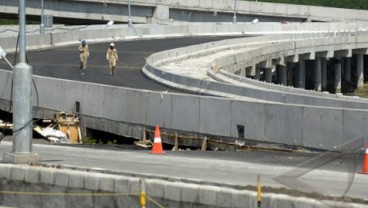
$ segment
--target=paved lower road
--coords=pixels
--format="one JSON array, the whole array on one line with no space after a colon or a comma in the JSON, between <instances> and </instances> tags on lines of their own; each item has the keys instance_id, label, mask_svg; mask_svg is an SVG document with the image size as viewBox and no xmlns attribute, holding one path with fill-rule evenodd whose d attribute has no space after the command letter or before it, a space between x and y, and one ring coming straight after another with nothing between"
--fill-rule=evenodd
<instances>
[{"instance_id":1,"label":"paved lower road","mask_svg":"<svg viewBox=\"0 0 368 208\"><path fill-rule=\"evenodd\" d=\"M285 174L289 171L293 172L304 170L296 167L306 161L313 159L317 154L292 153L274 152L205 152L195 151L173 152L169 151L164 155L155 155L149 154L149 151L138 151L109 149L86 148L54 145L33 145L34 152L40 153L43 158L42 163L74 166L88 168L100 168L120 172L154 175L169 177L176 177L209 182L242 186L255 185L258 173L262 178L262 185L279 188L288 186L275 181L275 177ZM328 163L310 171L299 179L309 186L299 188L303 191L310 187L319 193L326 195L342 196L347 190L347 195L356 198L368 200L368 175L355 174L356 170L361 170L362 159L360 155L357 160L352 157L348 157L344 158L338 157ZM0 154L11 151L11 143L3 141L0 145ZM355 167L355 162L359 165ZM291 182L293 178L289 178Z\"/></svg>"}]
</instances>

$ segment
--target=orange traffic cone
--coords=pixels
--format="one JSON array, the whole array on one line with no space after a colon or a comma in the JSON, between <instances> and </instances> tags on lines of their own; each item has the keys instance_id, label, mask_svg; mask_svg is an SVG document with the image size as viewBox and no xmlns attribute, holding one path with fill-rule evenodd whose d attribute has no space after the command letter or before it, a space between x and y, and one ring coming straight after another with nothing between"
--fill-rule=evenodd
<instances>
[{"instance_id":1,"label":"orange traffic cone","mask_svg":"<svg viewBox=\"0 0 368 208\"><path fill-rule=\"evenodd\" d=\"M368 174L368 145L367 145L365 150L365 154L363 166L363 169L361 173L364 174Z\"/></svg>"},{"instance_id":2,"label":"orange traffic cone","mask_svg":"<svg viewBox=\"0 0 368 208\"><path fill-rule=\"evenodd\" d=\"M160 134L160 130L158 124L155 129L155 133L153 147L151 152L149 153L154 154L164 154L165 152L163 151L161 138Z\"/></svg>"}]
</instances>

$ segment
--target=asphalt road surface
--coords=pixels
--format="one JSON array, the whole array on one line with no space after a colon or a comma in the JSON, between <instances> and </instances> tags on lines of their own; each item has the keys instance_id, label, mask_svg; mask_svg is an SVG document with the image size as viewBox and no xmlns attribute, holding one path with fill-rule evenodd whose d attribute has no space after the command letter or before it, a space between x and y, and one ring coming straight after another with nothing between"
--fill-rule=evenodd
<instances>
[{"instance_id":1,"label":"asphalt road surface","mask_svg":"<svg viewBox=\"0 0 368 208\"><path fill-rule=\"evenodd\" d=\"M127 41L115 42L115 46L118 51L119 59L117 66L116 76L110 76L108 66L106 59L106 52L110 43L89 44L90 55L87 66L86 74L82 76L80 70L78 45L57 48L45 50L27 52L27 57L28 63L33 67L34 75L36 75L88 82L140 89L159 91L175 91L159 84L145 77L141 71L145 63L145 58L156 52L171 49L230 38L234 37L199 37L179 38ZM0 68L5 69L11 69L4 60L0 60ZM8 53L7 58L12 63L17 63L17 61L14 62L14 55Z\"/></svg>"}]
</instances>

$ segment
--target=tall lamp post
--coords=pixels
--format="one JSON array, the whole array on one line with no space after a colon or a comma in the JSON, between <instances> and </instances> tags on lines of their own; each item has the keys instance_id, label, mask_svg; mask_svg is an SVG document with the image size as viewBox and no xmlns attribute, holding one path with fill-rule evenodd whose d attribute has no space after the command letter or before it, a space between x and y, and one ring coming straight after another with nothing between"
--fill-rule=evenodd
<instances>
[{"instance_id":1,"label":"tall lamp post","mask_svg":"<svg viewBox=\"0 0 368 208\"><path fill-rule=\"evenodd\" d=\"M45 32L44 19L44 0L41 0L41 20L40 29L40 33L44 33Z\"/></svg>"},{"instance_id":2,"label":"tall lamp post","mask_svg":"<svg viewBox=\"0 0 368 208\"><path fill-rule=\"evenodd\" d=\"M131 7L130 0L128 0L128 26L131 27L132 27L131 12Z\"/></svg>"},{"instance_id":3,"label":"tall lamp post","mask_svg":"<svg viewBox=\"0 0 368 208\"><path fill-rule=\"evenodd\" d=\"M19 52L20 62L14 67L13 74L13 85L12 87L13 95L13 147L12 152L4 153L3 157L3 161L17 164L20 163L28 164L37 162L41 160L41 156L36 153L32 153L32 118L33 120L32 111L32 76L33 70L31 66L26 63L26 41L25 4L25 0L19 0Z\"/></svg>"},{"instance_id":4,"label":"tall lamp post","mask_svg":"<svg viewBox=\"0 0 368 208\"><path fill-rule=\"evenodd\" d=\"M233 24L236 24L237 22L236 12L237 8L236 9L237 5L237 0L235 0L233 1L234 5L234 11L233 20Z\"/></svg>"}]
</instances>

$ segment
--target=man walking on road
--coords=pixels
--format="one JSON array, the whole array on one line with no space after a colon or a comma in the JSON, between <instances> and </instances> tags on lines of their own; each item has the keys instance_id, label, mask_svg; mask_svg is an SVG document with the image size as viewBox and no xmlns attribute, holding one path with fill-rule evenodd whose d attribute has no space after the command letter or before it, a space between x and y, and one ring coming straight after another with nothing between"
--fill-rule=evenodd
<instances>
[{"instance_id":1,"label":"man walking on road","mask_svg":"<svg viewBox=\"0 0 368 208\"><path fill-rule=\"evenodd\" d=\"M89 49L85 39L82 39L81 44L79 47L80 55L80 69L82 69L82 73L80 74L84 75L86 69L88 57L89 57Z\"/></svg>"},{"instance_id":2,"label":"man walking on road","mask_svg":"<svg viewBox=\"0 0 368 208\"><path fill-rule=\"evenodd\" d=\"M111 43L110 46L107 51L106 58L108 61L110 73L111 76L114 76L115 73L116 63L118 60L118 56L117 51L114 45L114 43Z\"/></svg>"}]
</instances>

